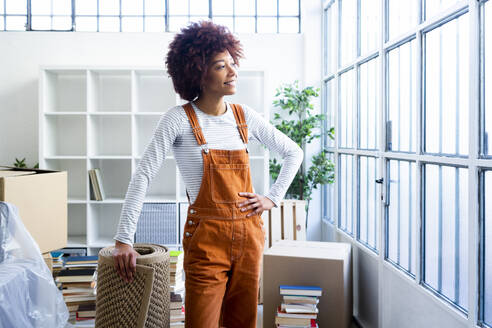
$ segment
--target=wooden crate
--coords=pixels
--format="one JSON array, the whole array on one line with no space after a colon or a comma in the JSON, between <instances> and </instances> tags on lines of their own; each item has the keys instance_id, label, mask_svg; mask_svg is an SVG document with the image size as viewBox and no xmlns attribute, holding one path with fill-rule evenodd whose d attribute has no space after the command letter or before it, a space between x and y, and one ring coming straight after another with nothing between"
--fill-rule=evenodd
<instances>
[{"instance_id":1,"label":"wooden crate","mask_svg":"<svg viewBox=\"0 0 492 328\"><path fill-rule=\"evenodd\" d=\"M306 209L305 211L306 201L302 200L282 200L280 206L281 207L275 207L268 211L266 211L261 215L264 222L264 227L266 231L266 237L264 251L267 250L280 240L295 240L306 241ZM260 281L260 285L258 301L259 305L263 303L263 265L261 262Z\"/></svg>"}]
</instances>

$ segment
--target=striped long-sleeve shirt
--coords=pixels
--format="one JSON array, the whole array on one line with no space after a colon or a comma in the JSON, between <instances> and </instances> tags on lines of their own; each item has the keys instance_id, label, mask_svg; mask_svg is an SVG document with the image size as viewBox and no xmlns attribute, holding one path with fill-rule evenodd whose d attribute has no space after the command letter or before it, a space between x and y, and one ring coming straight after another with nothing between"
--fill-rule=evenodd
<instances>
[{"instance_id":1,"label":"striped long-sleeve shirt","mask_svg":"<svg viewBox=\"0 0 492 328\"><path fill-rule=\"evenodd\" d=\"M132 245L137 223L149 184L159 171L167 153L172 150L179 170L183 179L192 204L195 200L200 189L203 172L203 161L200 147L197 142L183 107L177 106L167 111L160 119L153 136L144 153L130 181L123 206L115 240ZM284 196L290 184L296 175L303 158L303 152L298 145L266 120L258 113L246 105L242 105L248 129L248 140L255 140L264 145L271 151L278 153L284 160L278 178L265 196L272 200L276 207ZM245 148L237 128L237 124L230 106L226 103L226 112L220 116L209 115L202 111L192 102L193 106L206 141L210 149L236 150ZM168 179L175 179L174 175Z\"/></svg>"}]
</instances>

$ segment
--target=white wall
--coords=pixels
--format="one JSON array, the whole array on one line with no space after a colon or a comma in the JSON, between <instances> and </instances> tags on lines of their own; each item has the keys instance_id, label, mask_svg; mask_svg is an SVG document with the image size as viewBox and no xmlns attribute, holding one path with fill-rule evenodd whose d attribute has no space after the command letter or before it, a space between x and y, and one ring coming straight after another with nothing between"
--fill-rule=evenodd
<instances>
[{"instance_id":1,"label":"white wall","mask_svg":"<svg viewBox=\"0 0 492 328\"><path fill-rule=\"evenodd\" d=\"M120 33L46 32L1 32L0 40L0 165L12 165L16 158L26 158L27 166L32 166L38 162L38 77L40 65L124 66L160 66L165 70L165 59L168 45L174 34L170 33ZM274 98L275 90L281 83L290 83L297 79L304 85L306 76L308 83L319 85L320 74L316 70L321 64L319 39L321 32L317 22L320 18L321 6L317 1L309 1L317 4L313 7L311 3L303 12L303 27L310 37L303 34L270 34L238 35L244 47L245 58L241 63L241 69L263 69L267 71L266 92L266 103L271 105ZM311 223L308 229L308 239L319 240L319 202L313 201L311 208ZM307 47L312 47L308 52Z\"/></svg>"}]
</instances>

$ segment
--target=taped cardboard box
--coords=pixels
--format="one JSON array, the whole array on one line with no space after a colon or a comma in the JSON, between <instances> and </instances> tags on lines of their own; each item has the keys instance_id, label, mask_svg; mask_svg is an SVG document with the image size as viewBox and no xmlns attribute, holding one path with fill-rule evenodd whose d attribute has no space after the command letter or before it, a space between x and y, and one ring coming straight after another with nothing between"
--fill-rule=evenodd
<instances>
[{"instance_id":1,"label":"taped cardboard box","mask_svg":"<svg viewBox=\"0 0 492 328\"><path fill-rule=\"evenodd\" d=\"M50 252L47 252L42 254L44 260L46 264L50 270L50 271L53 275L53 259Z\"/></svg>"},{"instance_id":2,"label":"taped cardboard box","mask_svg":"<svg viewBox=\"0 0 492 328\"><path fill-rule=\"evenodd\" d=\"M23 222L26 228L33 237L39 246L41 253L45 253L54 250L66 247L67 241L67 172L33 169L24 169L8 167L0 167L0 201L4 201L15 205L19 211L19 215Z\"/></svg>"}]
</instances>

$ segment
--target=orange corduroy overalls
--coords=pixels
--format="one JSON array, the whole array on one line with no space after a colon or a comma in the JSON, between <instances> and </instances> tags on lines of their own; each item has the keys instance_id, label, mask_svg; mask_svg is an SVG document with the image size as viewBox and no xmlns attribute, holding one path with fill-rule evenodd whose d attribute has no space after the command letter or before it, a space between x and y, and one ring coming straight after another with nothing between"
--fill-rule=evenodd
<instances>
[{"instance_id":1,"label":"orange corduroy overalls","mask_svg":"<svg viewBox=\"0 0 492 328\"><path fill-rule=\"evenodd\" d=\"M203 165L203 177L198 195L194 203L190 205L183 233L185 284L185 328L214 328L218 327L237 328L256 328L257 303L260 267L265 239L261 215L245 216L253 210L241 212L237 204L247 199L238 195L239 192L253 192L248 153L247 149L233 150L208 149L205 139L192 106L189 102L184 107L198 143L202 149ZM242 140L247 145L247 127L242 108L238 105L231 104Z\"/></svg>"}]
</instances>

